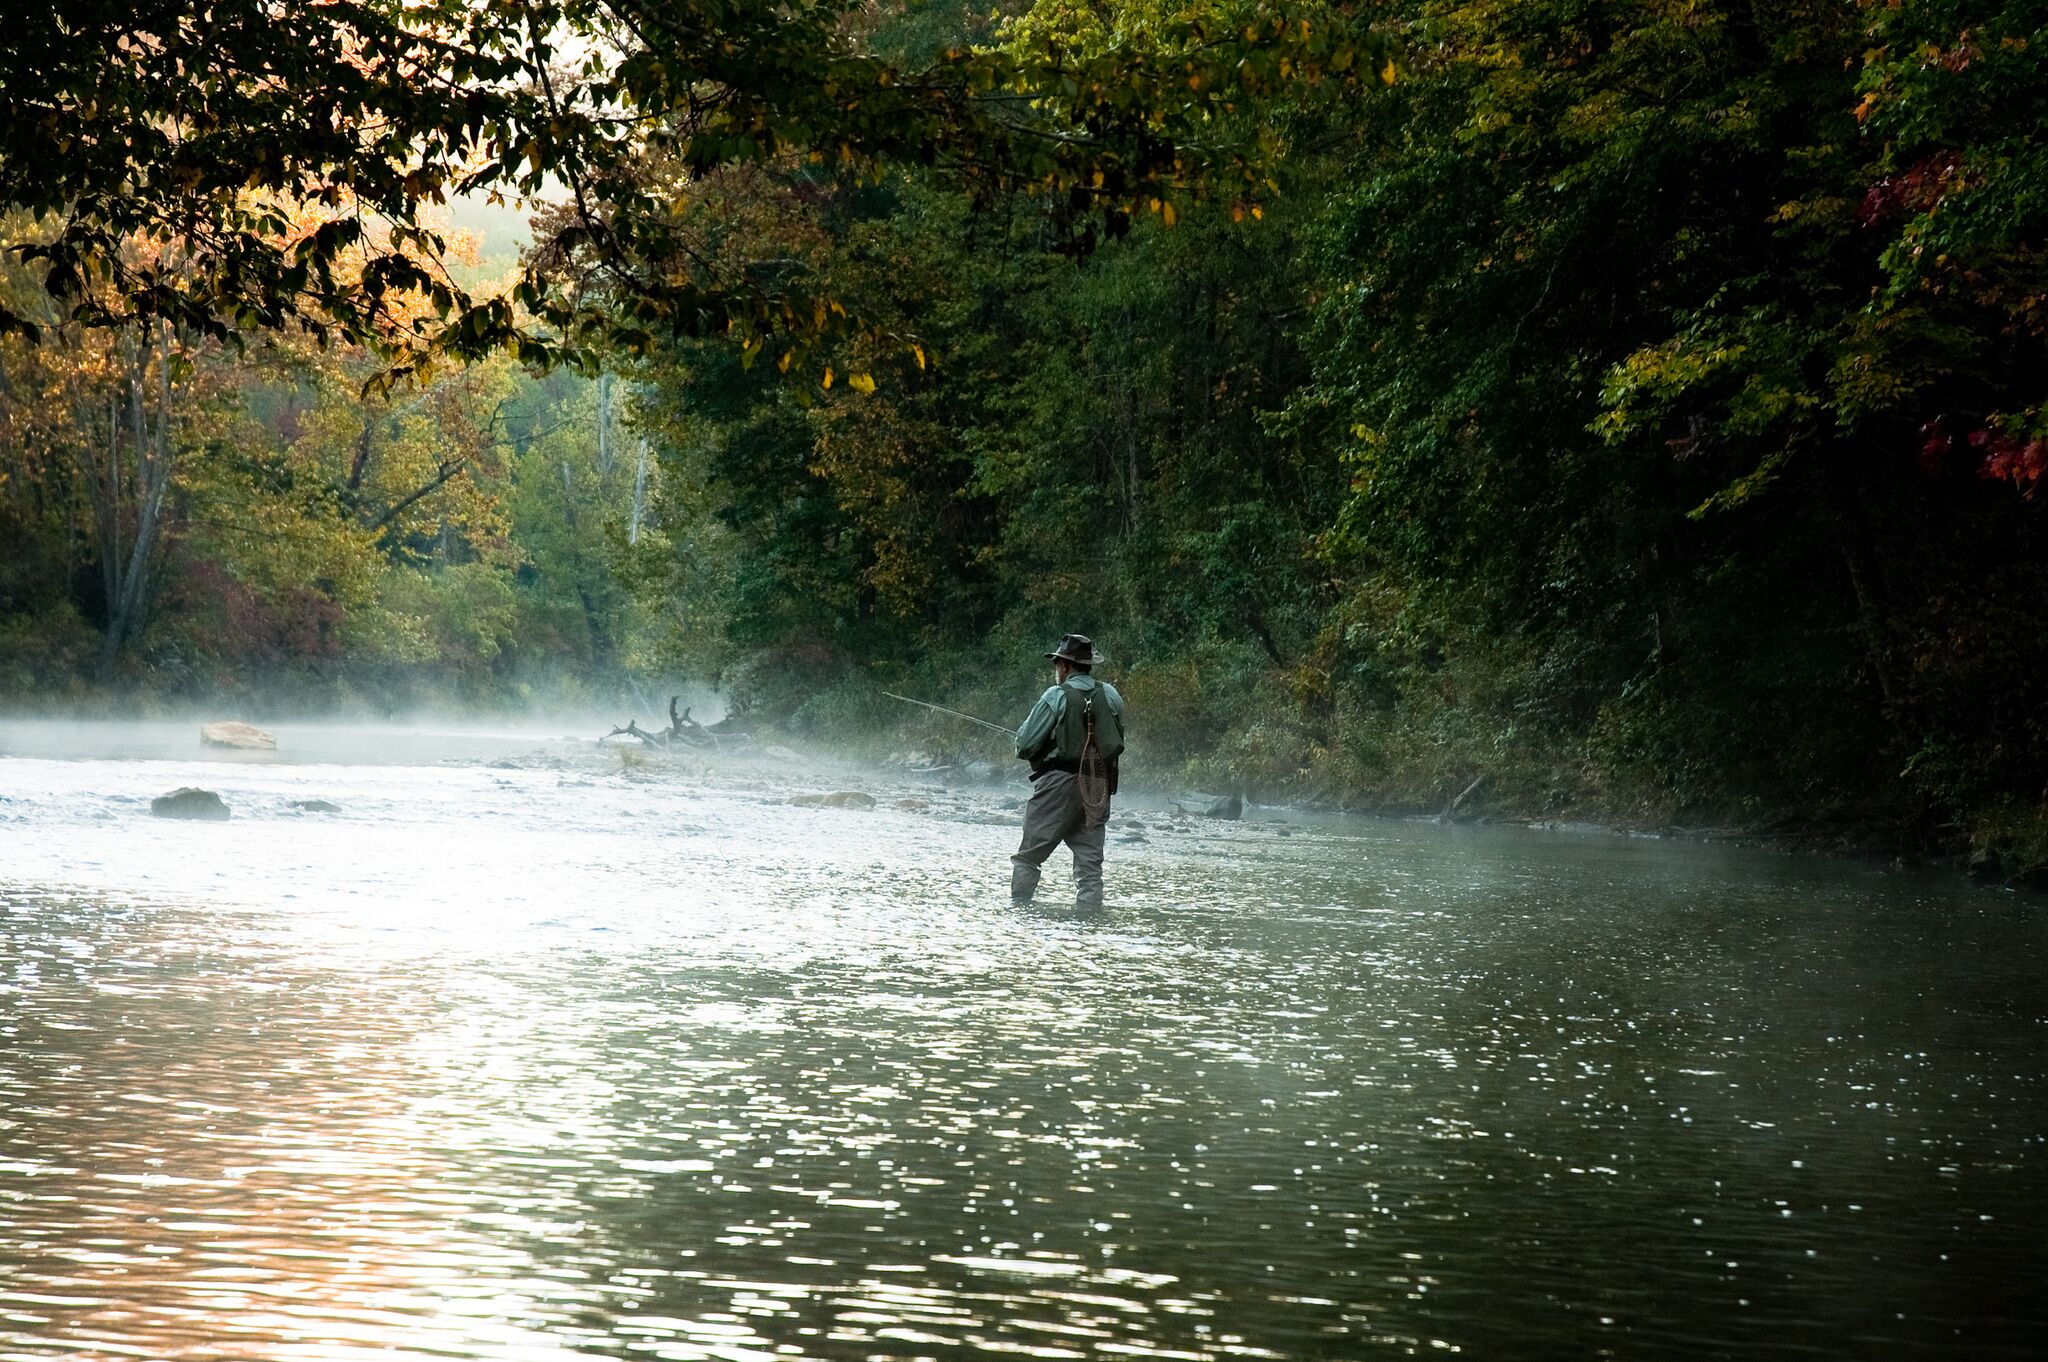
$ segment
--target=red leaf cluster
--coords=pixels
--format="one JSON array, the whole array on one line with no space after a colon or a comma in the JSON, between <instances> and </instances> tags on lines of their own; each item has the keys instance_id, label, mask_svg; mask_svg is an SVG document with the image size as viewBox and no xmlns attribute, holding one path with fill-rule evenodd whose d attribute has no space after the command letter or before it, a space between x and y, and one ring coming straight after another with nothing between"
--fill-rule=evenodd
<instances>
[{"instance_id":1,"label":"red leaf cluster","mask_svg":"<svg viewBox=\"0 0 2048 1362\"><path fill-rule=\"evenodd\" d=\"M1974 461L1977 477L1987 481L2009 482L2031 501L2048 475L2048 439L2037 435L2027 440L1987 425L1969 432L1960 443ZM1920 425L1917 458L1922 469L1932 477L1944 471L1959 442L1949 433L1942 418L1936 417Z\"/></svg>"},{"instance_id":2,"label":"red leaf cluster","mask_svg":"<svg viewBox=\"0 0 2048 1362\"><path fill-rule=\"evenodd\" d=\"M1968 436L1969 445L1983 456L1977 472L1982 479L1994 481L2010 481L2031 501L2048 471L2048 441L2038 436L2024 442L2011 434L1982 428Z\"/></svg>"},{"instance_id":3,"label":"red leaf cluster","mask_svg":"<svg viewBox=\"0 0 2048 1362\"><path fill-rule=\"evenodd\" d=\"M1870 186L1857 209L1857 223L1864 228L1873 228L1912 212L1930 211L1946 193L1955 188L1961 169L1961 156L1953 150L1944 150L1923 158L1905 171L1882 177Z\"/></svg>"}]
</instances>

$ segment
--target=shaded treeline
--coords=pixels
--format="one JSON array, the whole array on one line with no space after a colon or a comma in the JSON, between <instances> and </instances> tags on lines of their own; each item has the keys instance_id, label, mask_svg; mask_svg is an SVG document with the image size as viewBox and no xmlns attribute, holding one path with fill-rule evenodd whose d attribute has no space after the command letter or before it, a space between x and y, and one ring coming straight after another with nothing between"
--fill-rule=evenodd
<instances>
[{"instance_id":1,"label":"shaded treeline","mask_svg":"<svg viewBox=\"0 0 2048 1362\"><path fill-rule=\"evenodd\" d=\"M646 371L672 486L698 489L670 532L717 540L723 613L741 692L829 732L893 721L871 698L877 675L997 713L1024 691L1044 640L1086 629L1112 650L1152 769L1373 806L1434 811L1484 776L1470 807L1764 827L1930 849L1990 841L2035 864L2048 757L2048 587L2039 503L2048 207L2042 148L2048 6L1654 4L1537 0L1505 6L1406 4L1380 13L1410 55L1379 95L1291 120L1283 201L1256 217L1216 202L1143 215L1130 237L1073 259L1067 195L1018 196L976 213L912 175L852 188L799 175L723 181L717 211L753 228L746 251L802 259L930 356L844 347L835 386L795 385L715 342L666 351ZM1088 34L1132 10L1037 15Z\"/></svg>"}]
</instances>

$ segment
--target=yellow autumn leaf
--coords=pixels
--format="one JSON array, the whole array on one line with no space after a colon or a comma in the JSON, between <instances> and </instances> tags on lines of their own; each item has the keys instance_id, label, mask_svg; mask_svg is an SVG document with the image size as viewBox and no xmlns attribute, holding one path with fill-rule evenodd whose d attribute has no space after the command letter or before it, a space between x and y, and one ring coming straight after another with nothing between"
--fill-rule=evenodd
<instances>
[{"instance_id":1,"label":"yellow autumn leaf","mask_svg":"<svg viewBox=\"0 0 2048 1362\"><path fill-rule=\"evenodd\" d=\"M920 370L926 369L926 355L921 345L913 344L911 348Z\"/></svg>"},{"instance_id":2,"label":"yellow autumn leaf","mask_svg":"<svg viewBox=\"0 0 2048 1362\"><path fill-rule=\"evenodd\" d=\"M1384 84L1391 85L1396 82L1397 72L1393 59L1389 56L1380 72L1380 78Z\"/></svg>"},{"instance_id":3,"label":"yellow autumn leaf","mask_svg":"<svg viewBox=\"0 0 2048 1362\"><path fill-rule=\"evenodd\" d=\"M876 385L874 380L869 374L862 372L849 375L848 380L849 386L864 394L871 394L875 391Z\"/></svg>"},{"instance_id":4,"label":"yellow autumn leaf","mask_svg":"<svg viewBox=\"0 0 2048 1362\"><path fill-rule=\"evenodd\" d=\"M1162 201L1161 212L1164 224L1168 227L1174 226L1177 220L1176 210L1170 200Z\"/></svg>"},{"instance_id":5,"label":"yellow autumn leaf","mask_svg":"<svg viewBox=\"0 0 2048 1362\"><path fill-rule=\"evenodd\" d=\"M823 372L821 388L828 390L832 387L834 380L834 370L828 365Z\"/></svg>"}]
</instances>

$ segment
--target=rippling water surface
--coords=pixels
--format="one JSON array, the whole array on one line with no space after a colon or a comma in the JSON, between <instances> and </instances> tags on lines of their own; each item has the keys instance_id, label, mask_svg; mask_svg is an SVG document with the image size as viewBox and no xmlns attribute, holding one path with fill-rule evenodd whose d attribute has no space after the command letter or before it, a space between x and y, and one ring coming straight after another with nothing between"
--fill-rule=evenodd
<instances>
[{"instance_id":1,"label":"rippling water surface","mask_svg":"<svg viewBox=\"0 0 2048 1362\"><path fill-rule=\"evenodd\" d=\"M623 768L618 756L514 734L400 735L285 729L278 757L204 760L184 727L130 728L104 759L67 759L64 729L0 725L0 1358L1333 1358L1453 1351L1480 1357L2031 1357L2048 1322L2042 904L1855 864L1603 837L1311 819L1184 823L1130 800L1112 832L1108 913L1012 908L1005 895L1019 789L927 790L878 772L798 770L764 759ZM236 812L225 825L152 819L147 799L184 783L219 790ZM790 794L843 787L876 793L876 810L790 807Z\"/></svg>"}]
</instances>

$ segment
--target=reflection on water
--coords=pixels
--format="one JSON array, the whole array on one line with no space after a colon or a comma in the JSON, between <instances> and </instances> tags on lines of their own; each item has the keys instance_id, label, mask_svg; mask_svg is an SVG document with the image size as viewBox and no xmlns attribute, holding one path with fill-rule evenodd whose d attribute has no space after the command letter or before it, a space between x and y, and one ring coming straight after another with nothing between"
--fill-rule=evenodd
<instances>
[{"instance_id":1,"label":"reflection on water","mask_svg":"<svg viewBox=\"0 0 2048 1362\"><path fill-rule=\"evenodd\" d=\"M1113 910L1095 919L1007 904L1008 793L924 792L924 811L789 808L797 778L748 764L647 773L564 753L508 768L0 760L0 1356L334 1359L388 1355L499 1358L1312 1358L1453 1351L1479 1357L2026 1356L2044 1323L2044 941L2038 904L1851 865L1606 839L1334 821L1187 826L1139 809L1149 843L1112 842ZM150 820L147 796L203 780L237 809L228 825ZM291 801L318 797L342 812L305 816Z\"/></svg>"}]
</instances>

